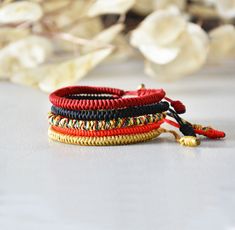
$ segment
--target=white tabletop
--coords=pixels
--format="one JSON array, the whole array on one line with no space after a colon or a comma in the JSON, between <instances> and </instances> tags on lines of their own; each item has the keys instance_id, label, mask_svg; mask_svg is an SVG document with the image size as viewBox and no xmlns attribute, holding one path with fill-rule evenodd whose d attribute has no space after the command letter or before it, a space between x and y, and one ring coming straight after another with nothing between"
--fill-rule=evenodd
<instances>
[{"instance_id":1,"label":"white tabletop","mask_svg":"<svg viewBox=\"0 0 235 230\"><path fill-rule=\"evenodd\" d=\"M183 117L193 122L212 126L226 131L227 135L225 140L217 141L203 140L200 147L196 148L183 147L174 142L173 138L166 134L155 140L145 143L126 146L102 147L83 147L58 143L49 141L47 137L47 113L50 107L48 95L37 90L17 85L7 82L0 82L0 104L1 108L0 141L0 230L7 230L81 230L186 230L223 230L235 230L235 126L234 122L235 104L235 68L233 63L218 66L208 67L197 74L172 83L161 83L144 75L142 64L137 62L129 62L125 64L109 64L98 68L79 83L85 85L103 85L131 89L135 89L142 81L147 87L156 88L165 88L169 97L182 100L187 106L187 112Z\"/></svg>"}]
</instances>

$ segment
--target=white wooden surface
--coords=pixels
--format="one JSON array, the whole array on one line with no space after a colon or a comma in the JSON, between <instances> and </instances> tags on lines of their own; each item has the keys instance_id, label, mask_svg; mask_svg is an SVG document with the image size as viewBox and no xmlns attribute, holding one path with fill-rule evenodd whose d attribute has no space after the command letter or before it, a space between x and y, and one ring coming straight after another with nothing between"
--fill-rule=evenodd
<instances>
[{"instance_id":1,"label":"white wooden surface","mask_svg":"<svg viewBox=\"0 0 235 230\"><path fill-rule=\"evenodd\" d=\"M169 97L182 100L187 106L188 111L183 117L196 123L209 124L226 131L227 139L220 141L215 141L204 140L199 148L189 148L183 147L174 142L171 136L165 135L153 141L147 143L127 146L105 147L82 147L57 143L48 141L47 134L47 113L50 107L47 95L37 90L0 81L0 104L1 108L0 141L0 230L79 230L173 230L177 229L186 230L235 230L235 129L234 119L235 97L235 68L232 62L221 67L217 66L206 68L198 74L173 83L164 83L158 82L144 75L142 64L133 62L124 64L112 64L99 68L82 80L79 84L94 85L103 85L134 89L143 81L147 87L165 88Z\"/></svg>"}]
</instances>

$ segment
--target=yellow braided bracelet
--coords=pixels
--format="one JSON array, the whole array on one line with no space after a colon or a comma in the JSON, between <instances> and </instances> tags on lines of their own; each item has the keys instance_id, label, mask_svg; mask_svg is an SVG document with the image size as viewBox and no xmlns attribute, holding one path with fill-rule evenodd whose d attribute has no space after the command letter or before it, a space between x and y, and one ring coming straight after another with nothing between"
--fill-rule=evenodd
<instances>
[{"instance_id":1,"label":"yellow braided bracelet","mask_svg":"<svg viewBox=\"0 0 235 230\"><path fill-rule=\"evenodd\" d=\"M144 142L155 138L165 131L162 130L164 129L158 129L151 131L147 133L134 134L130 135L107 136L99 137L89 137L75 136L62 134L58 132L57 132L51 127L49 127L48 134L49 138L53 140L65 143L81 145L87 146L92 145L96 146L109 145L120 145L133 144L139 142Z\"/></svg>"}]
</instances>

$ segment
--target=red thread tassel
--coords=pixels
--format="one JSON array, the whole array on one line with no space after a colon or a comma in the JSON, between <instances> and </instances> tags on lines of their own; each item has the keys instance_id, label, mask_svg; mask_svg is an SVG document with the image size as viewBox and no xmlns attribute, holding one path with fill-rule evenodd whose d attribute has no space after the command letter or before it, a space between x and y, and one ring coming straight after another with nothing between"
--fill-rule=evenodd
<instances>
[{"instance_id":1,"label":"red thread tassel","mask_svg":"<svg viewBox=\"0 0 235 230\"><path fill-rule=\"evenodd\" d=\"M181 101L177 100L175 100L175 101L167 97L164 98L169 102L170 102L171 105L178 114L182 114L186 112L186 110L185 106Z\"/></svg>"},{"instance_id":2,"label":"red thread tassel","mask_svg":"<svg viewBox=\"0 0 235 230\"><path fill-rule=\"evenodd\" d=\"M196 134L201 135L202 135L211 139L216 139L223 138L227 135L224 132L214 129L210 127L204 127L198 128L194 127L194 130ZM175 127L179 128L180 126L180 125L173 121L165 118L164 121L169 124ZM195 126L197 126L196 124Z\"/></svg>"},{"instance_id":3,"label":"red thread tassel","mask_svg":"<svg viewBox=\"0 0 235 230\"><path fill-rule=\"evenodd\" d=\"M203 135L209 138L214 139L223 138L225 137L225 133L221 131L213 129L214 128L208 128L207 130L199 129L195 129L195 133L200 134L198 135Z\"/></svg>"}]
</instances>

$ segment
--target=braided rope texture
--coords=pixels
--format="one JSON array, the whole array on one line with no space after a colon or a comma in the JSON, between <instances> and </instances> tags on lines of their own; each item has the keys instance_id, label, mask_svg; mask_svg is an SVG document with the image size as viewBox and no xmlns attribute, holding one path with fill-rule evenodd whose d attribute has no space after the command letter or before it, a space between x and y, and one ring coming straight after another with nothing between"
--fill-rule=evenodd
<instances>
[{"instance_id":1,"label":"braided rope texture","mask_svg":"<svg viewBox=\"0 0 235 230\"><path fill-rule=\"evenodd\" d=\"M165 94L164 89L141 89L133 92L129 91L125 91L118 89L106 87L100 87L78 86L72 86L59 89L50 94L49 98L52 104L55 106L67 109L78 110L87 110L91 109L95 110L102 109L115 109L128 107L135 106L139 106L143 105L156 103L160 101L164 98ZM113 95L115 99L101 99L93 100L89 100L85 99L79 100L67 98L67 96L75 94L75 95L82 94L106 94ZM124 96L130 95L134 97L124 97Z\"/></svg>"},{"instance_id":2,"label":"braided rope texture","mask_svg":"<svg viewBox=\"0 0 235 230\"><path fill-rule=\"evenodd\" d=\"M98 130L107 130L126 127L135 126L145 125L155 123L160 121L165 118L165 113L149 114L145 115L136 117L131 117L114 119L110 120L84 120L70 119L66 117L61 117L63 116L52 114L54 113L49 112L48 117L49 124L53 126L57 126L63 128L67 128L83 130L91 131Z\"/></svg>"},{"instance_id":3,"label":"braided rope texture","mask_svg":"<svg viewBox=\"0 0 235 230\"><path fill-rule=\"evenodd\" d=\"M49 124L48 135L50 139L61 142L73 144L98 146L103 145L121 145L130 144L147 141L157 137L162 133L171 133L181 145L193 147L197 146L201 143L196 134L203 135L210 138L216 139L225 137L225 133L210 127L206 127L199 125L193 125L181 118L178 114L185 112L185 106L179 101L175 101L165 96L164 90L160 89L146 89L142 87L135 91L126 91L114 88L104 87L74 86L59 89L52 93L49 98L52 104L51 111L48 115ZM164 129L159 126L165 122L176 127L185 135L181 138L175 131ZM166 118L166 116L174 118L176 122ZM166 99L168 102L161 100Z\"/></svg>"},{"instance_id":4,"label":"braided rope texture","mask_svg":"<svg viewBox=\"0 0 235 230\"><path fill-rule=\"evenodd\" d=\"M149 114L161 113L167 111L169 108L169 103L165 102L161 102L159 103L141 106L130 107L122 109L108 110L70 110L53 106L51 108L52 113L63 116L68 118L82 120L109 120L116 119L120 118L133 117Z\"/></svg>"},{"instance_id":5,"label":"braided rope texture","mask_svg":"<svg viewBox=\"0 0 235 230\"><path fill-rule=\"evenodd\" d=\"M134 134L128 135L107 136L99 137L89 137L75 136L63 134L57 132L50 126L48 130L48 134L49 138L55 141L71 144L73 144L85 146L98 146L119 145L123 145L132 144L140 142L144 142L153 139L157 137L162 133L162 129L155 129L149 132L145 133Z\"/></svg>"},{"instance_id":6,"label":"braided rope texture","mask_svg":"<svg viewBox=\"0 0 235 230\"><path fill-rule=\"evenodd\" d=\"M65 134L77 136L89 136L93 137L108 136L127 135L135 134L140 133L144 133L152 131L153 129L157 129L161 125L163 121L159 122L158 122L140 126L134 126L130 127L118 128L107 130L101 130L89 131L76 129L68 128L63 128L55 126L52 126L55 131Z\"/></svg>"},{"instance_id":7,"label":"braided rope texture","mask_svg":"<svg viewBox=\"0 0 235 230\"><path fill-rule=\"evenodd\" d=\"M159 127L164 121L165 113L169 107L169 103L165 102L159 102L165 97L165 92L161 89L140 89L136 91L124 91L119 89L104 87L74 86L67 87L57 90L50 95L49 99L53 105L48 116L50 126L48 134L51 139L67 143L73 143L83 145L107 145L126 144L140 142L154 138L160 134Z\"/></svg>"}]
</instances>

